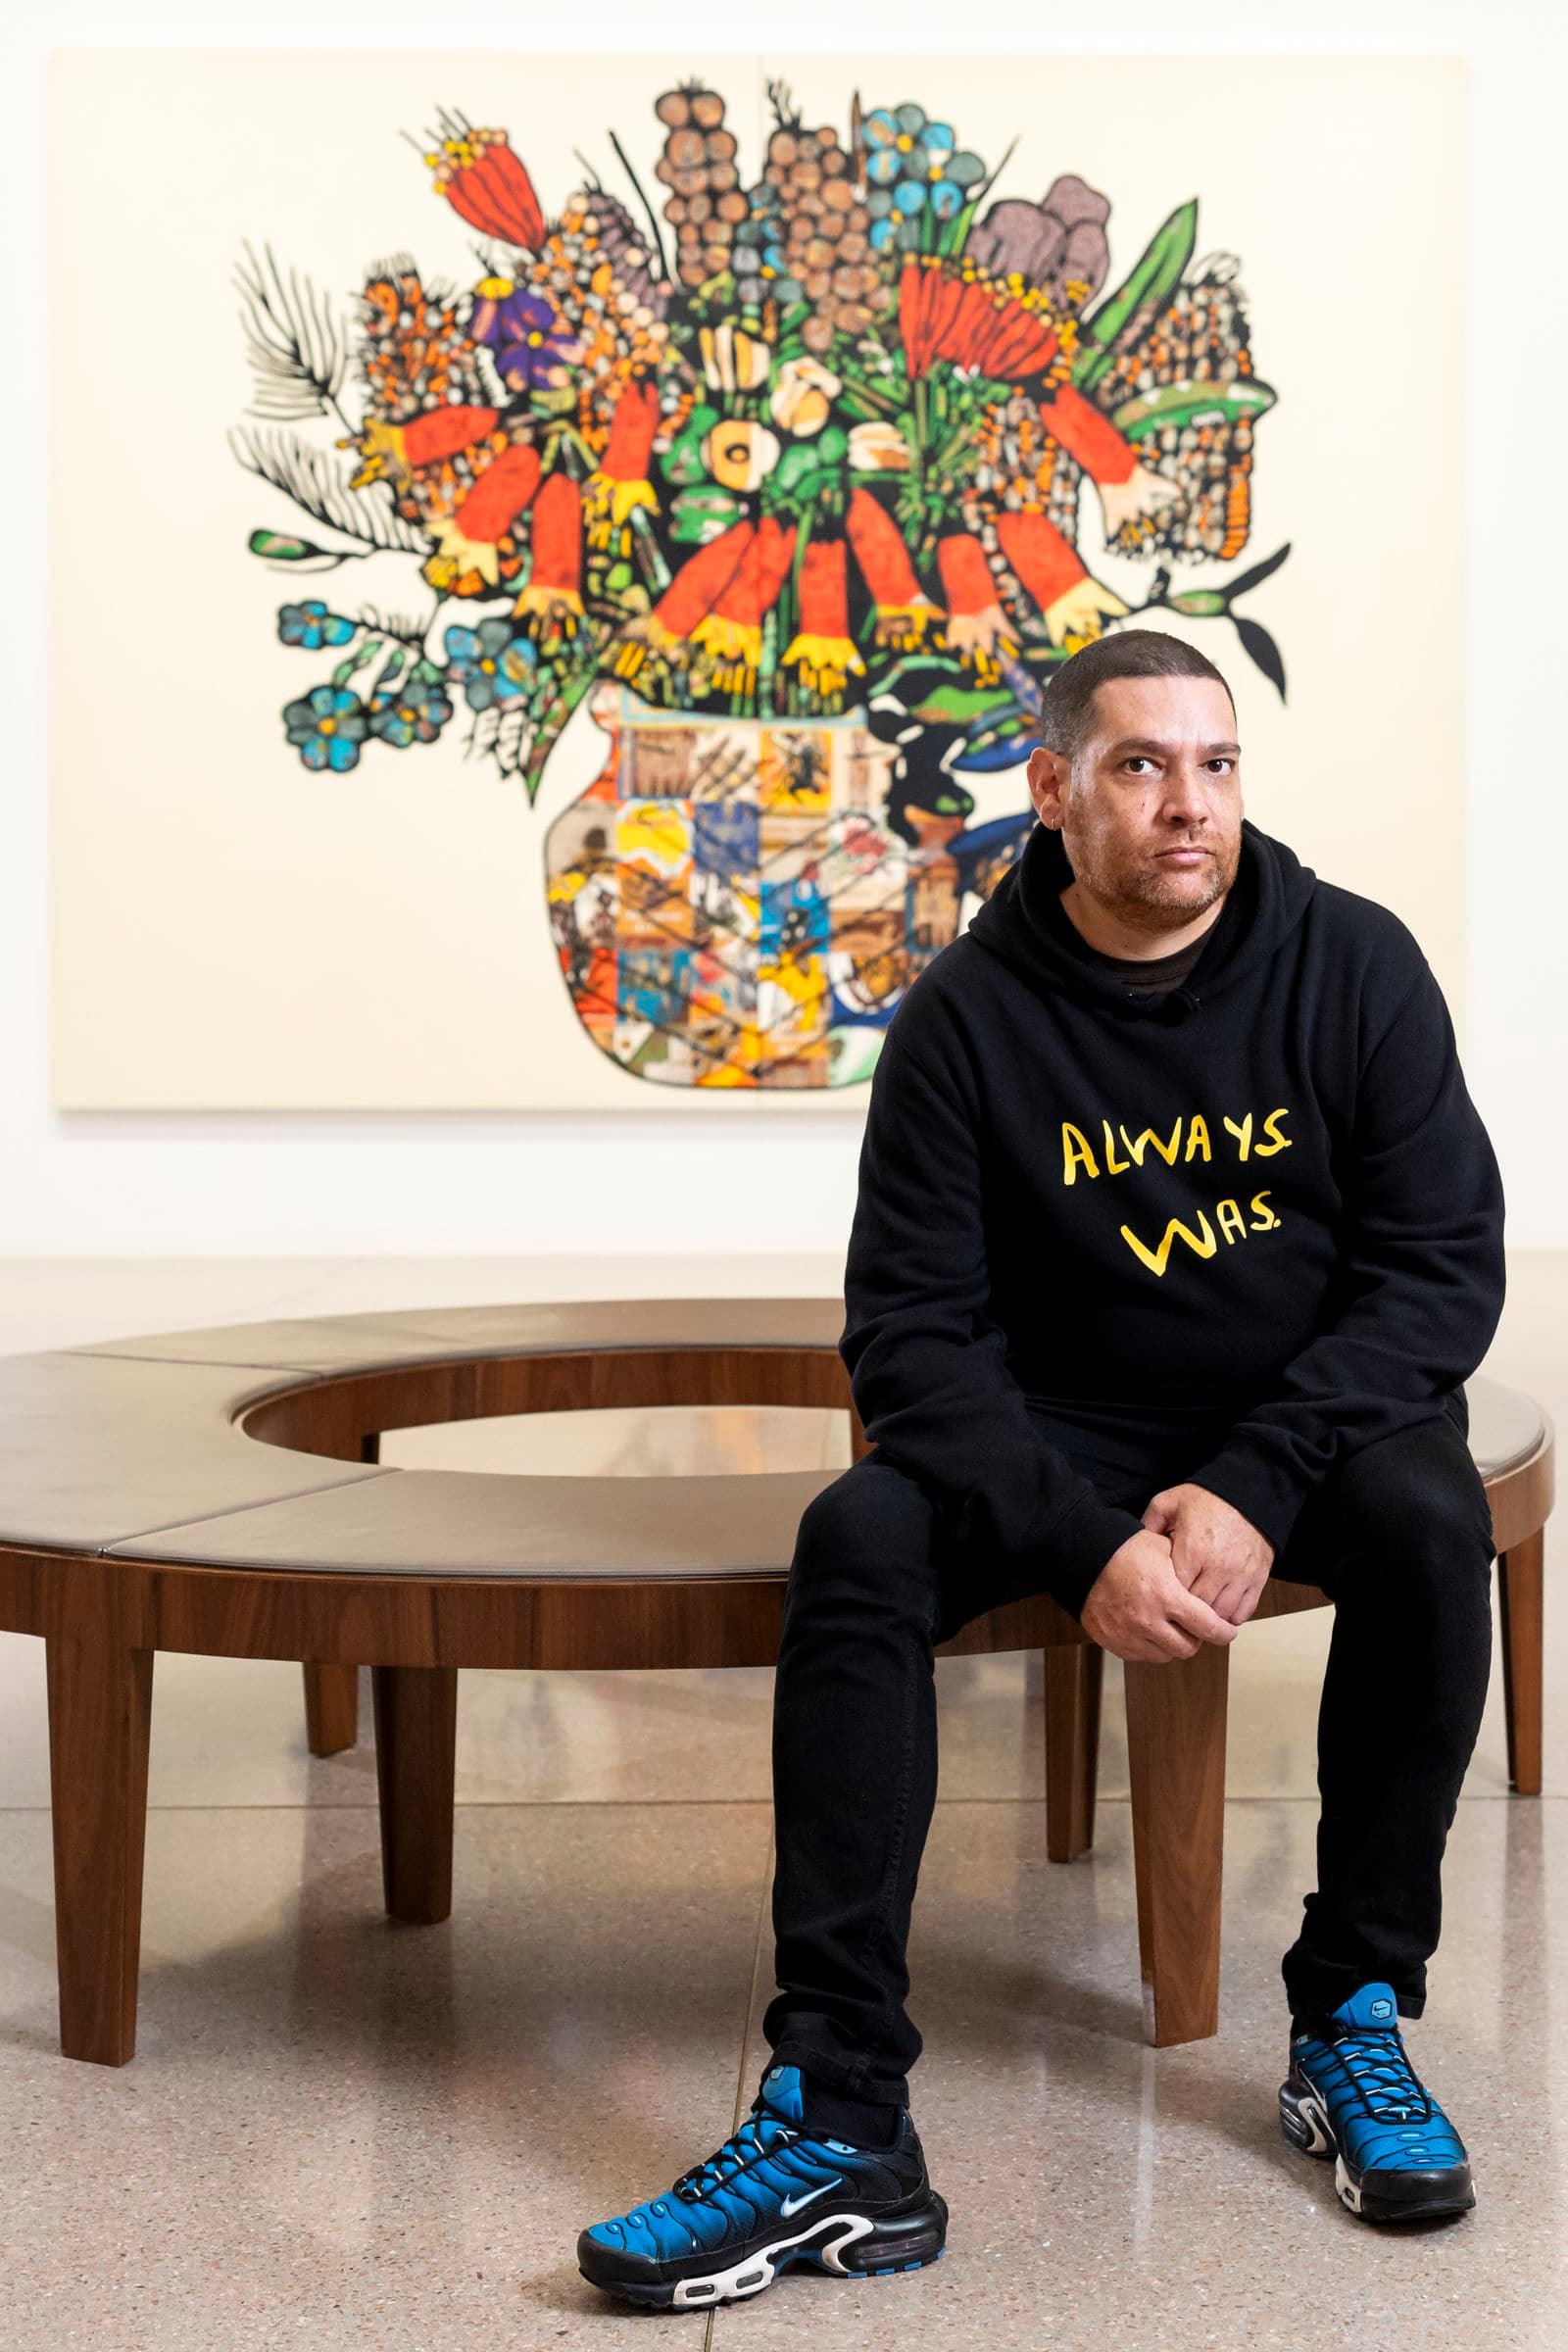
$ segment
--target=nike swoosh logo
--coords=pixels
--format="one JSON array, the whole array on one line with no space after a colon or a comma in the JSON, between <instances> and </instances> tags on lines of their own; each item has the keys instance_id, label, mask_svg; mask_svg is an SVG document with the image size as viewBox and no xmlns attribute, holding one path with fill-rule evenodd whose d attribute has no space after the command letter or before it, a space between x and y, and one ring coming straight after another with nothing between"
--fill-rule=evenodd
<instances>
[{"instance_id":1,"label":"nike swoosh logo","mask_svg":"<svg viewBox=\"0 0 1568 2352\"><path fill-rule=\"evenodd\" d=\"M780 2216L787 2219L835 2185L841 2184L843 2176L835 2176L832 2180L798 2197L783 2200L780 2207Z\"/></svg>"}]
</instances>

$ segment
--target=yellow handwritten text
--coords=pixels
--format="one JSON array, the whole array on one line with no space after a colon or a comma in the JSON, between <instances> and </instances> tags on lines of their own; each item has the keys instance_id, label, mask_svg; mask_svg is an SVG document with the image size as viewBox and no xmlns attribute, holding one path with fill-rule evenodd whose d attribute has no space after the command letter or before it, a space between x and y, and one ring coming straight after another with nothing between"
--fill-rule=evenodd
<instances>
[{"instance_id":1,"label":"yellow handwritten text","mask_svg":"<svg viewBox=\"0 0 1568 2352\"><path fill-rule=\"evenodd\" d=\"M1167 1140L1148 1126L1132 1137L1123 1123L1114 1128L1108 1118L1101 1121L1102 1147L1099 1158L1084 1129L1070 1122L1061 1122L1063 1186L1073 1186L1081 1172L1088 1180L1143 1167L1146 1152L1152 1148L1168 1166L1200 1156L1207 1163L1213 1157L1208 1125L1201 1112L1188 1118L1176 1117ZM1288 1105L1269 1110L1261 1124L1269 1142L1254 1140L1254 1113L1248 1111L1240 1122L1224 1114L1220 1124L1237 1141L1237 1158L1269 1156L1291 1148L1294 1140L1280 1132L1278 1123L1289 1115ZM1181 1149L1184 1123L1187 1131L1185 1152ZM1125 1156L1118 1156L1117 1138Z\"/></svg>"},{"instance_id":2,"label":"yellow handwritten text","mask_svg":"<svg viewBox=\"0 0 1568 2352\"><path fill-rule=\"evenodd\" d=\"M1155 1276L1164 1276L1175 1240L1178 1236L1199 1258L1214 1256L1219 1242L1205 1210L1198 1210L1198 1232L1192 1230L1178 1218L1171 1218L1156 1249L1152 1250L1125 1223L1118 1229L1132 1250ZM1229 1198L1215 1204L1215 1215L1227 1245L1246 1238L1248 1232L1275 1230L1282 1221L1267 1204L1267 1190L1254 1195L1248 1205L1255 1213L1250 1228L1237 1201Z\"/></svg>"}]
</instances>

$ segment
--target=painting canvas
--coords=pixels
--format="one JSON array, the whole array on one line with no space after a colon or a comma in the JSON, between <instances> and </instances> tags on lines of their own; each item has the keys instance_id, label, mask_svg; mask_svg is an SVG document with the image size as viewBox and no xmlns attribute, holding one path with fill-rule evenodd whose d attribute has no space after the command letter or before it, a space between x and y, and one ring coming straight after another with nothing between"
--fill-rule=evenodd
<instances>
[{"instance_id":1,"label":"painting canvas","mask_svg":"<svg viewBox=\"0 0 1568 2352\"><path fill-rule=\"evenodd\" d=\"M815 1108L860 1100L897 1004L1017 856L1033 819L1021 771L1054 669L1106 629L1169 627L1217 660L1239 699L1249 814L1337 878L1399 907L1452 990L1459 919L1457 67L1439 61L391 57L74 52L56 58L51 124L57 284L90 287L114 242L137 256L139 355L105 411L101 306L55 305L55 1101L74 1106L684 1106L722 1096Z\"/></svg>"}]
</instances>

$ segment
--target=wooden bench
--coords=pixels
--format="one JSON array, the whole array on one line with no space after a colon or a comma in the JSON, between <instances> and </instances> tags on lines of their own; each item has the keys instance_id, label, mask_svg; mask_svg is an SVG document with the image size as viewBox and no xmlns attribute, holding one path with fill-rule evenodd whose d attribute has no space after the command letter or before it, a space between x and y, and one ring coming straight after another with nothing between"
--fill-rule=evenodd
<instances>
[{"instance_id":1,"label":"wooden bench","mask_svg":"<svg viewBox=\"0 0 1568 2352\"><path fill-rule=\"evenodd\" d=\"M371 1665L386 1909L401 1920L439 1921L450 1912L457 1674L463 1666L586 1669L770 1665L800 1514L836 1471L658 1478L480 1475L380 1465L380 1432L489 1415L588 1407L748 1404L849 1408L856 1450L863 1450L838 1350L840 1300L773 1298L495 1306L231 1325L0 1358L0 1627L46 1640L62 2049L71 2057L118 2066L133 2055L153 1655L159 1650L305 1661L313 1744L325 1749L352 1740L354 1669ZM1129 1757L1146 2034L1159 2045L1216 2031L1227 1651L1205 1647L1190 1663L1125 1669ZM1553 1430L1532 1398L1480 1378L1469 1383L1472 1447L1487 1483L1496 1536L1511 1782L1521 1793L1541 1788L1543 1531L1552 1500ZM1072 1619L1043 1595L997 1609L943 1645L956 1655L1040 1646L1045 1654L1048 1840L1053 1859L1073 1860L1092 1843L1102 1656ZM1316 1589L1274 1584L1259 1615L1323 1604Z\"/></svg>"}]
</instances>

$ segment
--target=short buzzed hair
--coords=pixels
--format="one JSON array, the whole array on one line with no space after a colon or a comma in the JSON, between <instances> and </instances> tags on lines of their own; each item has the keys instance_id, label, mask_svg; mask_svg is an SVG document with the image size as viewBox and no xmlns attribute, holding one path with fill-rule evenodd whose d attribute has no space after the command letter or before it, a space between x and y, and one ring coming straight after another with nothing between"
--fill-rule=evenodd
<instances>
[{"instance_id":1,"label":"short buzzed hair","mask_svg":"<svg viewBox=\"0 0 1568 2352\"><path fill-rule=\"evenodd\" d=\"M1137 629L1102 636L1080 650L1056 669L1045 691L1039 733L1042 744L1075 764L1093 737L1095 693L1102 684L1120 677L1188 676L1211 678L1223 686L1235 711L1234 697L1222 672L1188 641L1154 630Z\"/></svg>"}]
</instances>

